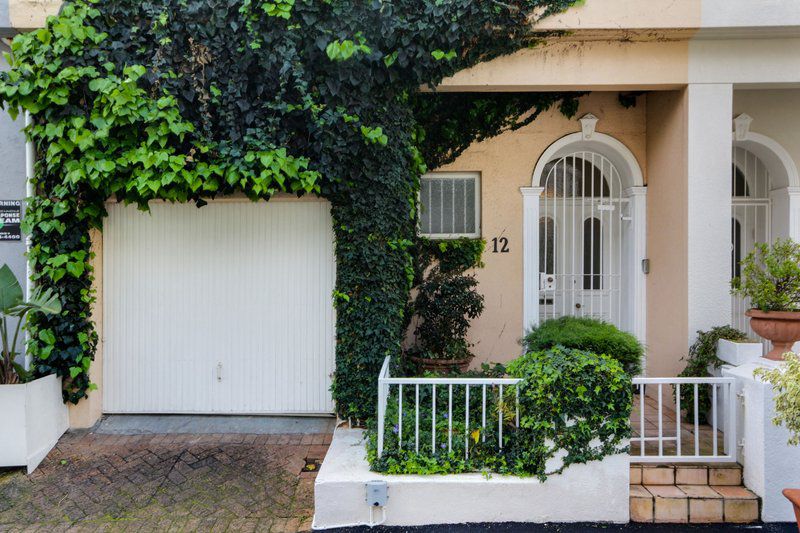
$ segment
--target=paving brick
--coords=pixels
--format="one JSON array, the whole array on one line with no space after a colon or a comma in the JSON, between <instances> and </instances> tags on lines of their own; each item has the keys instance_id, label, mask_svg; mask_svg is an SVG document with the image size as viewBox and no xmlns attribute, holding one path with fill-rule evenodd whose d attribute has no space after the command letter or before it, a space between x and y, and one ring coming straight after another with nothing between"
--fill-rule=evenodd
<instances>
[{"instance_id":1,"label":"paving brick","mask_svg":"<svg viewBox=\"0 0 800 533\"><path fill-rule=\"evenodd\" d=\"M724 518L723 509L723 501L721 498L713 499L705 499L689 498L689 522L694 523L722 523Z\"/></svg>"},{"instance_id":2,"label":"paving brick","mask_svg":"<svg viewBox=\"0 0 800 533\"><path fill-rule=\"evenodd\" d=\"M727 499L757 500L757 496L753 492L746 488L741 486L712 486L711 488L721 495L723 497Z\"/></svg>"},{"instance_id":3,"label":"paving brick","mask_svg":"<svg viewBox=\"0 0 800 533\"><path fill-rule=\"evenodd\" d=\"M676 466L675 483L679 485L708 485L708 467L704 466Z\"/></svg>"},{"instance_id":4,"label":"paving brick","mask_svg":"<svg viewBox=\"0 0 800 533\"><path fill-rule=\"evenodd\" d=\"M689 498L712 499L722 499L722 496L717 491L706 485L678 485L678 488L684 492Z\"/></svg>"},{"instance_id":5,"label":"paving brick","mask_svg":"<svg viewBox=\"0 0 800 533\"><path fill-rule=\"evenodd\" d=\"M642 466L630 466L630 485L642 485Z\"/></svg>"},{"instance_id":6,"label":"paving brick","mask_svg":"<svg viewBox=\"0 0 800 533\"><path fill-rule=\"evenodd\" d=\"M728 523L750 523L759 520L759 504L757 499L724 499L724 520Z\"/></svg>"},{"instance_id":7,"label":"paving brick","mask_svg":"<svg viewBox=\"0 0 800 533\"><path fill-rule=\"evenodd\" d=\"M688 523L688 497L684 492L674 485L653 485L644 487L654 496L654 521L664 523Z\"/></svg>"},{"instance_id":8,"label":"paving brick","mask_svg":"<svg viewBox=\"0 0 800 533\"><path fill-rule=\"evenodd\" d=\"M649 523L654 521L654 498L650 492L640 485L632 485L630 488L630 517L631 521Z\"/></svg>"},{"instance_id":9,"label":"paving brick","mask_svg":"<svg viewBox=\"0 0 800 533\"><path fill-rule=\"evenodd\" d=\"M675 481L675 469L673 466L660 465L656 466L643 466L642 471L642 484L646 486L649 485L674 485Z\"/></svg>"},{"instance_id":10,"label":"paving brick","mask_svg":"<svg viewBox=\"0 0 800 533\"><path fill-rule=\"evenodd\" d=\"M709 467L709 485L726 486L738 486L742 484L742 469L738 465L731 467Z\"/></svg>"},{"instance_id":11,"label":"paving brick","mask_svg":"<svg viewBox=\"0 0 800 533\"><path fill-rule=\"evenodd\" d=\"M291 531L310 528L313 511L313 482L316 474L299 473L305 458L312 452L321 460L327 450L328 435L297 436L293 435L182 435L128 436L100 435L84 432L69 432L31 477L19 471L0 474L0 531L42 530L51 533L62 531Z\"/></svg>"}]
</instances>

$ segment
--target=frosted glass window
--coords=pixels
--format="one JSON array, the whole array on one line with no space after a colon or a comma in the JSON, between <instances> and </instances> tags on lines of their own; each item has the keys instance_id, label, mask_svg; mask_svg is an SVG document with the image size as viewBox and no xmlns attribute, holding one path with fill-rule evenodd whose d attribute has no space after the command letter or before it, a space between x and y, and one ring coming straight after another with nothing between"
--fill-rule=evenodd
<instances>
[{"instance_id":1,"label":"frosted glass window","mask_svg":"<svg viewBox=\"0 0 800 533\"><path fill-rule=\"evenodd\" d=\"M420 231L424 235L436 238L480 237L479 214L479 175L475 173L433 173L422 176L420 192Z\"/></svg>"}]
</instances>

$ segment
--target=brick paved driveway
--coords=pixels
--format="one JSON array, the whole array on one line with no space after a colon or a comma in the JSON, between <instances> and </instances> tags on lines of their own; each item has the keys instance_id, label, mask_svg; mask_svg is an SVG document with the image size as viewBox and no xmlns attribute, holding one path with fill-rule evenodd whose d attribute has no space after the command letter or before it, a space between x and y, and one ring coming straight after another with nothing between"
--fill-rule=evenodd
<instances>
[{"instance_id":1,"label":"brick paved driveway","mask_svg":"<svg viewBox=\"0 0 800 533\"><path fill-rule=\"evenodd\" d=\"M36 530L41 531L300 531L310 529L313 512L313 473L300 473L306 458L322 459L330 442L331 435L159 435L125 436L84 433L70 433L65 436L31 477L19 471L0 472L0 531Z\"/></svg>"}]
</instances>

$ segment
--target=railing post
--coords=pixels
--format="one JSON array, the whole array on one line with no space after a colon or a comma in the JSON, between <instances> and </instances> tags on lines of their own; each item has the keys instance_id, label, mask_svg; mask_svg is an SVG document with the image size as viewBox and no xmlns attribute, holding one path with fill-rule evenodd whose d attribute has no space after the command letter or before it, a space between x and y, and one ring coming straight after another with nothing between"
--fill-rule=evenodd
<instances>
[{"instance_id":1,"label":"railing post","mask_svg":"<svg viewBox=\"0 0 800 533\"><path fill-rule=\"evenodd\" d=\"M378 380L378 425L377 448L377 453L378 457L382 456L384 444L385 418L386 404L388 397L388 384L385 383L385 378L389 378L389 364L390 358L387 356L384 361Z\"/></svg>"},{"instance_id":2,"label":"railing post","mask_svg":"<svg viewBox=\"0 0 800 533\"><path fill-rule=\"evenodd\" d=\"M735 463L738 458L737 435L737 424L738 420L737 413L737 397L735 387L735 381L728 383L726 388L727 394L726 401L728 413L725 430L726 442L726 448L725 453L730 456Z\"/></svg>"}]
</instances>

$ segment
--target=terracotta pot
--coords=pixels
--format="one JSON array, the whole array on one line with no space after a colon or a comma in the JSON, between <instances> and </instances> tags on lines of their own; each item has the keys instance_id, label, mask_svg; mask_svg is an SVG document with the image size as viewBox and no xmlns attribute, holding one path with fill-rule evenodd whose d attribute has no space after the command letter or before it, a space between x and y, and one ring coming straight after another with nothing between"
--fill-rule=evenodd
<instances>
[{"instance_id":1,"label":"terracotta pot","mask_svg":"<svg viewBox=\"0 0 800 533\"><path fill-rule=\"evenodd\" d=\"M420 366L423 370L435 372L450 372L457 370L462 372L467 370L473 357L472 356L460 359L436 359L422 358L413 356L409 356L410 360Z\"/></svg>"},{"instance_id":2,"label":"terracotta pot","mask_svg":"<svg viewBox=\"0 0 800 533\"><path fill-rule=\"evenodd\" d=\"M763 357L774 360L783 360L783 354L791 351L795 342L800 341L800 311L776 311L766 312L755 309L750 309L744 314L751 319L750 324L754 332L760 336L769 340L773 343L773 349Z\"/></svg>"},{"instance_id":3,"label":"terracotta pot","mask_svg":"<svg viewBox=\"0 0 800 533\"><path fill-rule=\"evenodd\" d=\"M800 532L800 489L783 489L783 495L792 503L798 525L798 529Z\"/></svg>"}]
</instances>

